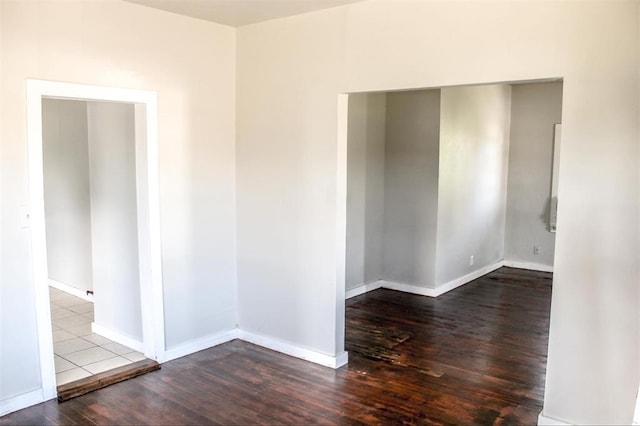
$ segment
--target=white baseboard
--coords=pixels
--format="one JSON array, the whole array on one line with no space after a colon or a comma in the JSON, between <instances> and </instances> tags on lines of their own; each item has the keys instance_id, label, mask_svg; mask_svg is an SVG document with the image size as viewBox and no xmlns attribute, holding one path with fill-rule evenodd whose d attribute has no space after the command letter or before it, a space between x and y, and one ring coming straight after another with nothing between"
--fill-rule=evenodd
<instances>
[{"instance_id":1,"label":"white baseboard","mask_svg":"<svg viewBox=\"0 0 640 426\"><path fill-rule=\"evenodd\" d=\"M195 353L233 340L238 339L270 349L281 353L335 369L347 364L348 360L348 353L344 352L336 357L296 346L286 342L266 336L238 329L234 329L228 331L209 336L168 349L165 352L161 362L165 362Z\"/></svg>"},{"instance_id":2,"label":"white baseboard","mask_svg":"<svg viewBox=\"0 0 640 426\"><path fill-rule=\"evenodd\" d=\"M204 337L166 350L162 358L162 362L166 362L204 350L233 340L238 339L238 329L231 330Z\"/></svg>"},{"instance_id":3,"label":"white baseboard","mask_svg":"<svg viewBox=\"0 0 640 426\"><path fill-rule=\"evenodd\" d=\"M298 358L328 367L336 369L348 363L348 353L344 352L336 356L333 356L297 346L287 342L262 335L242 330L238 330L238 338L244 341Z\"/></svg>"},{"instance_id":4,"label":"white baseboard","mask_svg":"<svg viewBox=\"0 0 640 426\"><path fill-rule=\"evenodd\" d=\"M64 283L51 279L49 279L49 285L57 289L90 302L94 302L93 294L87 294L86 291L81 290Z\"/></svg>"},{"instance_id":5,"label":"white baseboard","mask_svg":"<svg viewBox=\"0 0 640 426\"><path fill-rule=\"evenodd\" d=\"M504 266L509 267L528 270L553 273L555 269L551 266L537 263L518 261L506 260L504 262Z\"/></svg>"},{"instance_id":6,"label":"white baseboard","mask_svg":"<svg viewBox=\"0 0 640 426\"><path fill-rule=\"evenodd\" d=\"M499 261L499 262L483 267L466 275L441 285L434 289L435 293L435 297L439 296L454 289L470 282L496 270L504 266L504 261Z\"/></svg>"},{"instance_id":7,"label":"white baseboard","mask_svg":"<svg viewBox=\"0 0 640 426\"><path fill-rule=\"evenodd\" d=\"M381 283L382 283L381 287L387 289L393 290L419 295L431 297L436 297L437 295L435 289L409 284L397 282L382 280Z\"/></svg>"},{"instance_id":8,"label":"white baseboard","mask_svg":"<svg viewBox=\"0 0 640 426\"><path fill-rule=\"evenodd\" d=\"M543 412L541 412L538 417L538 426L571 426L571 424L554 418L543 415Z\"/></svg>"},{"instance_id":9,"label":"white baseboard","mask_svg":"<svg viewBox=\"0 0 640 426\"><path fill-rule=\"evenodd\" d=\"M345 299L347 299L378 289L382 287L383 281L379 280L373 282L362 284L355 288L345 291Z\"/></svg>"},{"instance_id":10,"label":"white baseboard","mask_svg":"<svg viewBox=\"0 0 640 426\"><path fill-rule=\"evenodd\" d=\"M381 280L371 283L364 284L348 291L345 293L346 299L380 288L384 288L414 294L431 297L437 297L443 294L483 276L498 269L503 266L505 266L503 260L494 264L486 266L464 276L441 285L436 288L429 288L416 285L391 281Z\"/></svg>"},{"instance_id":11,"label":"white baseboard","mask_svg":"<svg viewBox=\"0 0 640 426\"><path fill-rule=\"evenodd\" d=\"M144 353L144 345L142 341L138 341L130 337L121 334L115 331L102 326L92 321L91 326L92 332L108 339L112 341L128 347L136 351Z\"/></svg>"},{"instance_id":12,"label":"white baseboard","mask_svg":"<svg viewBox=\"0 0 640 426\"><path fill-rule=\"evenodd\" d=\"M44 402L46 399L44 398L43 389L40 388L32 391L0 401L0 417L19 410ZM56 398L54 397L50 399Z\"/></svg>"}]
</instances>

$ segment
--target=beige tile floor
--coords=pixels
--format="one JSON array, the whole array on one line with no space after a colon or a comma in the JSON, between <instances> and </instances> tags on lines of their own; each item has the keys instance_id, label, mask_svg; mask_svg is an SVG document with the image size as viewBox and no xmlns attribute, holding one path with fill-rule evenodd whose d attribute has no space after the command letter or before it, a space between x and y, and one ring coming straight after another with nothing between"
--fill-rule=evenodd
<instances>
[{"instance_id":1,"label":"beige tile floor","mask_svg":"<svg viewBox=\"0 0 640 426\"><path fill-rule=\"evenodd\" d=\"M144 359L141 353L91 332L91 323L93 319L93 303L84 300L50 286L50 300L57 386Z\"/></svg>"}]
</instances>

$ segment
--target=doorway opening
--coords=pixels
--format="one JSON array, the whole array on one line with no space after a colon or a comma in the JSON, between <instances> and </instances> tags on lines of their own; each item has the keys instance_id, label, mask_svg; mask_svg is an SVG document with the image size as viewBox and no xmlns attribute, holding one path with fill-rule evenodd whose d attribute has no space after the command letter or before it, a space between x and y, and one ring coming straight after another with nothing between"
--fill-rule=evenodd
<instances>
[{"instance_id":1,"label":"doorway opening","mask_svg":"<svg viewBox=\"0 0 640 426\"><path fill-rule=\"evenodd\" d=\"M504 300L499 285L490 296L472 293L481 285L461 286L487 275L485 282L504 280L530 280L529 290L538 285L550 296L555 247L560 125L562 118L562 79L348 94L339 95L337 222L337 347L344 350L345 304L358 313L348 324L355 325L359 340L354 345L351 328L347 348L360 356L410 364L401 347L412 347L410 331L380 315L367 318L361 315L368 300L388 301L390 311L401 306L408 312L421 303L428 307L416 321L431 321L435 334L423 338L433 343L430 348L442 354L448 349L441 346L455 326L447 324L449 314L438 315L440 305L461 295L474 295L476 303L482 303L482 297L497 297L497 304L516 305L520 302ZM520 321L508 316L486 324L487 338L504 339L512 338L502 326ZM385 289L438 298L419 301L385 290L362 297L356 297L378 289ZM540 318L547 334L549 307L545 298L538 300ZM536 356L546 359L546 339L538 347L533 335L530 346L536 348ZM485 347L473 354L493 361ZM428 359L432 354L419 353L418 359ZM474 327L472 322L464 323L461 327ZM545 387L538 376L536 386ZM363 302L360 311L353 306Z\"/></svg>"},{"instance_id":2,"label":"doorway opening","mask_svg":"<svg viewBox=\"0 0 640 426\"><path fill-rule=\"evenodd\" d=\"M347 120L346 209L345 285L347 297L369 290L376 285L436 297L501 265L548 272L553 270L556 225L558 149L562 107L562 81L546 81L515 84L495 84L393 92L348 94Z\"/></svg>"},{"instance_id":3,"label":"doorway opening","mask_svg":"<svg viewBox=\"0 0 640 426\"><path fill-rule=\"evenodd\" d=\"M60 386L94 375L143 360L142 327L139 275L135 165L134 105L128 103L102 102L43 98L43 160L47 259L57 387L60 398Z\"/></svg>"},{"instance_id":4,"label":"doorway opening","mask_svg":"<svg viewBox=\"0 0 640 426\"><path fill-rule=\"evenodd\" d=\"M45 164L43 137L43 108L62 105L87 111L86 119L95 121L86 139L94 139L93 145L86 151L97 171L85 185L96 185L94 194L88 196L89 221L95 220L89 239L93 256L76 251L76 255L90 259L91 266L84 265L85 278L75 279L77 292L85 295L93 293L92 283L85 276L99 276L106 284L117 269L124 269L136 288L119 288L96 287L96 301L103 299L96 307L95 331L144 354L146 358L162 362L164 354L164 318L162 292L159 221L157 154L157 96L155 92L34 80L27 80L27 106L29 181L30 206L27 213L31 235L43 400L51 399L57 395L52 331L50 290L50 277L78 274L78 270L56 259L56 254L48 253L57 242L69 246L72 239L64 239L64 235L56 235L61 229L47 229L47 225L55 226L56 222L46 215L45 200L49 197L48 210L72 211L66 203L74 203L74 209L78 210L78 197L65 198L58 193L49 194L45 192L45 182L66 166L78 170L79 163L73 159L73 150L66 150L63 165L53 169ZM113 225L123 218L117 217L122 207L110 209L109 202L123 193L109 193L110 188L116 188L123 171L113 167L121 166L108 161L114 147L99 140L110 131L109 121L125 110L130 113L130 146L120 147L129 151L131 184L126 195L135 208L128 208L128 225L119 230L120 236L133 233L129 250L135 267L113 265L115 249L110 238L114 232ZM123 324L132 323L119 317L118 298L128 297L126 291L137 307L138 320L131 331L121 328ZM66 217L67 224L77 223L69 229L82 236L80 220ZM82 306L77 313L87 318L90 306ZM80 167L80 172L88 173L88 164ZM124 306L130 301L119 299ZM122 277L121 273L115 277L119 282ZM81 325L87 326L85 319Z\"/></svg>"}]
</instances>

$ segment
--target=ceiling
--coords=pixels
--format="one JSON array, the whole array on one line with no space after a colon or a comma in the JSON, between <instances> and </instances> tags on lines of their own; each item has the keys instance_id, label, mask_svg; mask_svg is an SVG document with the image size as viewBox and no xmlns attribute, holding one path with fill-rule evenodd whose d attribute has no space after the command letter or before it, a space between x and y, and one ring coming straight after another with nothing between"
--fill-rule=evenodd
<instances>
[{"instance_id":1,"label":"ceiling","mask_svg":"<svg viewBox=\"0 0 640 426\"><path fill-rule=\"evenodd\" d=\"M124 0L126 1L200 19L236 27L250 24L334 7L357 2L364 0Z\"/></svg>"}]
</instances>

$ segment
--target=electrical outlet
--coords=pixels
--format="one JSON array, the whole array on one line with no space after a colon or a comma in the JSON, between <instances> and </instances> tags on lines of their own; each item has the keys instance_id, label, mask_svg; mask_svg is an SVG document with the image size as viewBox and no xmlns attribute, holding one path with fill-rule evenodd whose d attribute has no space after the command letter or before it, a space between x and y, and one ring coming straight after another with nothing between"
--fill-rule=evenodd
<instances>
[{"instance_id":1,"label":"electrical outlet","mask_svg":"<svg viewBox=\"0 0 640 426\"><path fill-rule=\"evenodd\" d=\"M474 265L474 257L472 254L469 259L469 264L470 266Z\"/></svg>"},{"instance_id":2,"label":"electrical outlet","mask_svg":"<svg viewBox=\"0 0 640 426\"><path fill-rule=\"evenodd\" d=\"M535 255L539 255L540 253L540 251L539 246L535 245L533 247L533 254Z\"/></svg>"}]
</instances>

